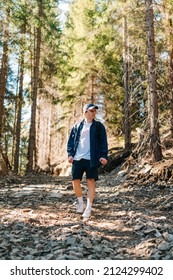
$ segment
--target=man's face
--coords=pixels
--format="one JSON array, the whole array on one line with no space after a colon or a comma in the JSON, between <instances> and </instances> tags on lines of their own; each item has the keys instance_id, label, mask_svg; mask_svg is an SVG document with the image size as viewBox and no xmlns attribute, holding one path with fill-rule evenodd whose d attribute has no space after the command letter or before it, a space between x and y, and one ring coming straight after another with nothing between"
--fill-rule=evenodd
<instances>
[{"instance_id":1,"label":"man's face","mask_svg":"<svg viewBox=\"0 0 173 280\"><path fill-rule=\"evenodd\" d=\"M88 109L85 113L85 117L89 120L93 120L95 117L96 113L96 109L95 108L91 109L90 110Z\"/></svg>"}]
</instances>

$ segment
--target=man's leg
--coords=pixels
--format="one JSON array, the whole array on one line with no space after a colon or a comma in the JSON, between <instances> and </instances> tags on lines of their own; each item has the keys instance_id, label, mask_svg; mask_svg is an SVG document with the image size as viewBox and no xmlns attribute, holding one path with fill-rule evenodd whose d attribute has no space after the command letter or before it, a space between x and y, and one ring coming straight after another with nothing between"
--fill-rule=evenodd
<instances>
[{"instance_id":1,"label":"man's leg","mask_svg":"<svg viewBox=\"0 0 173 280\"><path fill-rule=\"evenodd\" d=\"M92 204L94 199L96 186L95 185L95 180L93 179L87 179L88 190L87 205L87 206L83 214L83 217L87 219L88 218L90 217L91 213Z\"/></svg>"},{"instance_id":2,"label":"man's leg","mask_svg":"<svg viewBox=\"0 0 173 280\"><path fill-rule=\"evenodd\" d=\"M73 188L78 200L78 203L76 212L79 213L83 213L84 207L83 199L82 194L82 189L80 183L80 179L77 179L73 180Z\"/></svg>"},{"instance_id":3,"label":"man's leg","mask_svg":"<svg viewBox=\"0 0 173 280\"><path fill-rule=\"evenodd\" d=\"M80 179L76 179L74 180L73 181L73 188L75 193L77 197L82 197L82 189L80 183Z\"/></svg>"},{"instance_id":4,"label":"man's leg","mask_svg":"<svg viewBox=\"0 0 173 280\"><path fill-rule=\"evenodd\" d=\"M95 184L95 180L93 179L87 179L88 191L88 198L91 204L92 203L93 203L94 198L95 194L95 187L96 189Z\"/></svg>"}]
</instances>

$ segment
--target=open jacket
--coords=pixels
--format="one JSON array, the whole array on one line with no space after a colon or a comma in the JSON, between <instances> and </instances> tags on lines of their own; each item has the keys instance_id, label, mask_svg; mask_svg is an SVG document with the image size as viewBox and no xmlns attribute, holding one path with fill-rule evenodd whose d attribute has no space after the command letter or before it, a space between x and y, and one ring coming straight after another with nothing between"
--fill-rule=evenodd
<instances>
[{"instance_id":1,"label":"open jacket","mask_svg":"<svg viewBox=\"0 0 173 280\"><path fill-rule=\"evenodd\" d=\"M90 128L90 155L91 157L90 162L90 166L93 167L97 167L101 164L100 163L99 159L102 157L106 159L107 159L108 149L107 138L106 131L104 125L100 122L93 120L92 124ZM74 157L75 154L80 140L80 133L82 129L84 124L84 120L80 122L75 124L72 129L68 140L67 146L67 150L68 156L70 156Z\"/></svg>"}]
</instances>

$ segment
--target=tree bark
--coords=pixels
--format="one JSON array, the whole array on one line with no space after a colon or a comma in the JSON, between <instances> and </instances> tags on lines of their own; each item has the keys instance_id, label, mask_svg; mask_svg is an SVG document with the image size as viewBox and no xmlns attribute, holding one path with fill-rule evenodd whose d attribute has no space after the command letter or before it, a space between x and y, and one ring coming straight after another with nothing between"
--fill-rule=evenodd
<instances>
[{"instance_id":1,"label":"tree bark","mask_svg":"<svg viewBox=\"0 0 173 280\"><path fill-rule=\"evenodd\" d=\"M36 117L37 101L37 97L39 81L40 67L40 59L41 39L41 26L40 24L36 31L36 49L34 53L34 61L33 80L33 86L32 99L31 118L30 132L29 139L28 157L27 172L30 172L35 169L36 165ZM42 12L43 14L42 7L42 0L38 0L38 16L41 22Z\"/></svg>"},{"instance_id":2,"label":"tree bark","mask_svg":"<svg viewBox=\"0 0 173 280\"><path fill-rule=\"evenodd\" d=\"M0 72L0 146L1 146L3 127L4 109L4 101L6 89L7 74L8 64L8 49L9 31L9 25L10 13L10 9L8 9L6 13L7 14L6 19L4 32L3 51L2 58L2 62Z\"/></svg>"},{"instance_id":3,"label":"tree bark","mask_svg":"<svg viewBox=\"0 0 173 280\"><path fill-rule=\"evenodd\" d=\"M90 91L91 99L91 103L95 103L95 95L94 84L95 80L93 75L91 73L90 82Z\"/></svg>"},{"instance_id":4,"label":"tree bark","mask_svg":"<svg viewBox=\"0 0 173 280\"><path fill-rule=\"evenodd\" d=\"M149 79L149 107L150 129L150 141L151 147L152 157L154 161L160 161L162 158L162 154L160 142L159 128L158 115L158 101L157 94L156 73L156 67L155 48L154 27L154 20L153 1L151 0L146 0L146 10L147 32L148 59Z\"/></svg>"},{"instance_id":5,"label":"tree bark","mask_svg":"<svg viewBox=\"0 0 173 280\"><path fill-rule=\"evenodd\" d=\"M170 59L170 63L169 61L170 67L170 72L169 76L170 84L170 104L171 120L171 135L173 139L173 30L172 32L173 28L172 19L171 20L171 28L172 26L171 33L171 38L172 36L171 42L172 42L170 46L171 48L169 57Z\"/></svg>"},{"instance_id":6,"label":"tree bark","mask_svg":"<svg viewBox=\"0 0 173 280\"><path fill-rule=\"evenodd\" d=\"M165 31L167 35L168 33L167 40L167 45L169 57L169 66L168 64L169 70L169 82L170 90L169 88L170 94L170 126L171 136L173 139L173 26L172 13L173 11L172 0L164 0L163 3L163 10L165 17L166 20L165 25Z\"/></svg>"},{"instance_id":7,"label":"tree bark","mask_svg":"<svg viewBox=\"0 0 173 280\"><path fill-rule=\"evenodd\" d=\"M125 150L128 152L132 151L131 150L131 131L130 112L130 102L129 83L129 69L128 54L127 31L127 19L125 15L123 18L123 75L124 93L124 125L125 143Z\"/></svg>"},{"instance_id":8,"label":"tree bark","mask_svg":"<svg viewBox=\"0 0 173 280\"><path fill-rule=\"evenodd\" d=\"M169 47L168 45L169 53L169 76L170 92L170 111L171 115L170 119L171 125L171 135L173 139L173 25L172 14L169 14L168 22L169 26Z\"/></svg>"},{"instance_id":9,"label":"tree bark","mask_svg":"<svg viewBox=\"0 0 173 280\"><path fill-rule=\"evenodd\" d=\"M23 29L21 33L22 39L21 50L20 61L20 65L19 84L19 94L17 100L17 118L15 134L16 134L16 139L14 157L14 173L18 173L19 166L19 162L20 152L19 154L20 149L21 131L21 120L22 112L23 94L23 88L24 70L24 42L25 42L24 38L26 30L26 23L24 23Z\"/></svg>"}]
</instances>

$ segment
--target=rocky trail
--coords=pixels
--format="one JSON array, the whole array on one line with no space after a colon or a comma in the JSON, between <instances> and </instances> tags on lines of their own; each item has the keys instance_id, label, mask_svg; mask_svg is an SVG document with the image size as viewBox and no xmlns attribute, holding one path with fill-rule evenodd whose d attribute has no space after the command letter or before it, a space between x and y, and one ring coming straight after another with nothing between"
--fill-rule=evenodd
<instances>
[{"instance_id":1,"label":"rocky trail","mask_svg":"<svg viewBox=\"0 0 173 280\"><path fill-rule=\"evenodd\" d=\"M134 175L133 176L121 171L117 172L114 171L108 174L100 175L100 179L97 183L97 191L93 207L92 216L87 222L83 222L81 215L75 213L75 197L72 188L70 177L55 177L43 174L37 174L29 176L19 177L10 177L0 178L0 260L72 260L76 259L93 260L107 259L128 260L152 260L173 260L173 182L156 183L146 180L145 177L139 178ZM85 196L87 191L85 179L82 183Z\"/></svg>"}]
</instances>

